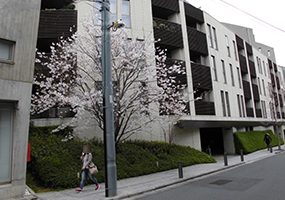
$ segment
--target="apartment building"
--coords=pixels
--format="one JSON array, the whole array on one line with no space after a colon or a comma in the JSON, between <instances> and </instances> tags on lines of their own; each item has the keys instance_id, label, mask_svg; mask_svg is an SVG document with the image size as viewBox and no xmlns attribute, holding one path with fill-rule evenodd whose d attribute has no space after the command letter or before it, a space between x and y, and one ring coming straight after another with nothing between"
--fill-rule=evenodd
<instances>
[{"instance_id":1,"label":"apartment building","mask_svg":"<svg viewBox=\"0 0 285 200\"><path fill-rule=\"evenodd\" d=\"M190 146L203 151L210 147L214 153L234 153L233 132L241 131L275 129L276 133L283 133L284 128L282 124L285 119L283 102L284 96L284 80L284 69L276 64L274 49L255 41L252 29L220 22L206 12L194 7L184 0L144 0L140 1L130 0L111 0L111 19L124 19L130 39L139 38L143 39L145 35L153 35L154 39L161 39L155 44L167 50L168 59L166 63L170 65L177 61L183 62L187 72L185 76L180 77L187 85L186 92L189 102L189 115L183 116L177 126L178 131L174 143ZM81 2L75 6L78 13L77 25L80 31L80 19L86 14L93 16L100 22L100 13L96 4ZM159 127L154 126L151 135L134 135L133 139L163 140L163 134ZM34 119L36 125L45 125L51 122L46 119ZM102 138L102 132L98 131L96 136ZM273 126L274 122L278 122L279 126ZM84 136L92 135L86 131ZM202 100L194 100L198 97L202 97ZM94 129L91 134L94 136Z\"/></svg>"},{"instance_id":2,"label":"apartment building","mask_svg":"<svg viewBox=\"0 0 285 200\"><path fill-rule=\"evenodd\" d=\"M24 195L25 191L26 167L27 159L28 137L30 110L30 100L32 87L34 67L34 61L39 19L40 4L40 0L12 0L8 1L4 0L0 0L0 90L0 199L7 199Z\"/></svg>"}]
</instances>

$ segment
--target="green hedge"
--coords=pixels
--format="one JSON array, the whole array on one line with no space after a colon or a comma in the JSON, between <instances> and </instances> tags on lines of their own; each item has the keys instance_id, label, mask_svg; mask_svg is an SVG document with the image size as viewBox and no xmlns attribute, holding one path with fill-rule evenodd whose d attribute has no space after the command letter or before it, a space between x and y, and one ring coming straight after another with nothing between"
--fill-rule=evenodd
<instances>
[{"instance_id":1,"label":"green hedge","mask_svg":"<svg viewBox=\"0 0 285 200\"><path fill-rule=\"evenodd\" d=\"M78 187L80 182L80 178L77 178L77 173L81 171L82 163L79 158L82 152L82 146L88 144L91 148L94 163L98 166L99 172L96 176L99 182L104 182L104 146L102 142L95 139L84 141L76 137L66 141L61 141L71 132L72 128L68 128L52 135L50 131L57 127L35 127L31 126L29 141L31 144L31 162L28 163L28 172L30 177L39 184L44 187L60 189ZM123 143L119 143L117 147L117 171L118 179L122 179L130 177L134 177L143 175L167 170L177 168L178 161L182 161L184 166L188 166L203 163L211 163L216 161L213 158L204 153L189 147L173 145L171 155L165 153L165 144L162 142L128 141ZM89 179L88 183L91 183Z\"/></svg>"},{"instance_id":2,"label":"green hedge","mask_svg":"<svg viewBox=\"0 0 285 200\"><path fill-rule=\"evenodd\" d=\"M261 149L267 148L267 146L265 142L264 141L264 137L266 133L269 133L272 140L271 145L273 146L277 146L278 144L278 139L276 135L271 131L273 130L268 130L264 131L260 131L242 132L238 132L234 133L234 142L237 155L238 154L239 154L241 149L243 150L245 154L251 153ZM280 138L280 143L283 144L284 144L283 138Z\"/></svg>"}]
</instances>

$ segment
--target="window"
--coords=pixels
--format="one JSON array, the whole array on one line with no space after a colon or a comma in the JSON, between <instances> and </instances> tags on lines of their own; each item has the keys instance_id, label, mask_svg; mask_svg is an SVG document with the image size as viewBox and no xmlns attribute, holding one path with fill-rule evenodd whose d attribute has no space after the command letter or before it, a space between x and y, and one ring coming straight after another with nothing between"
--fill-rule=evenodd
<instances>
[{"instance_id":1,"label":"window","mask_svg":"<svg viewBox=\"0 0 285 200\"><path fill-rule=\"evenodd\" d=\"M265 101L261 101L262 109L264 119L265 118L267 118L267 114Z\"/></svg>"},{"instance_id":2,"label":"window","mask_svg":"<svg viewBox=\"0 0 285 200\"><path fill-rule=\"evenodd\" d=\"M118 21L117 20L117 11L116 0L110 0L110 22ZM102 15L100 11L101 10L101 6L102 6L100 2L95 2L95 25L101 25L102 21L101 16Z\"/></svg>"},{"instance_id":3,"label":"window","mask_svg":"<svg viewBox=\"0 0 285 200\"><path fill-rule=\"evenodd\" d=\"M14 57L13 53L14 55L14 50L15 42L10 41L2 39L0 39L0 62L8 63L13 64Z\"/></svg>"},{"instance_id":4,"label":"window","mask_svg":"<svg viewBox=\"0 0 285 200\"><path fill-rule=\"evenodd\" d=\"M131 28L130 13L130 1L128 0L122 0L122 19L125 24L125 26L129 28L130 26Z\"/></svg>"},{"instance_id":5,"label":"window","mask_svg":"<svg viewBox=\"0 0 285 200\"><path fill-rule=\"evenodd\" d=\"M266 96L266 92L264 80L262 80L263 88L264 92L264 96Z\"/></svg>"},{"instance_id":6,"label":"window","mask_svg":"<svg viewBox=\"0 0 285 200\"><path fill-rule=\"evenodd\" d=\"M263 73L261 62L261 59L259 57L259 61L260 71L262 75Z\"/></svg>"},{"instance_id":7,"label":"window","mask_svg":"<svg viewBox=\"0 0 285 200\"><path fill-rule=\"evenodd\" d=\"M233 45L235 57L235 58L238 62L238 57L237 52L236 45L235 41L233 41Z\"/></svg>"},{"instance_id":8,"label":"window","mask_svg":"<svg viewBox=\"0 0 285 200\"><path fill-rule=\"evenodd\" d=\"M13 104L9 103L0 103L0 170L0 183L9 182L11 179L11 159L12 135L12 122Z\"/></svg>"},{"instance_id":9,"label":"window","mask_svg":"<svg viewBox=\"0 0 285 200\"><path fill-rule=\"evenodd\" d=\"M214 81L218 81L216 69L215 57L213 56L211 56L211 61L212 73L213 79Z\"/></svg>"},{"instance_id":10,"label":"window","mask_svg":"<svg viewBox=\"0 0 285 200\"><path fill-rule=\"evenodd\" d=\"M215 49L218 50L218 46L217 39L216 30L213 26L212 28L213 32L213 44Z\"/></svg>"},{"instance_id":11,"label":"window","mask_svg":"<svg viewBox=\"0 0 285 200\"><path fill-rule=\"evenodd\" d=\"M258 64L258 69L259 73L261 73L260 68L259 62L259 58L257 57L256 56L257 66Z\"/></svg>"},{"instance_id":12,"label":"window","mask_svg":"<svg viewBox=\"0 0 285 200\"><path fill-rule=\"evenodd\" d=\"M260 46L259 48L259 52L262 52L262 50Z\"/></svg>"},{"instance_id":13,"label":"window","mask_svg":"<svg viewBox=\"0 0 285 200\"><path fill-rule=\"evenodd\" d=\"M242 88L241 79L240 70L237 66L237 71L238 77L239 87Z\"/></svg>"},{"instance_id":14,"label":"window","mask_svg":"<svg viewBox=\"0 0 285 200\"><path fill-rule=\"evenodd\" d=\"M271 53L269 49L268 52L268 57L271 57Z\"/></svg>"},{"instance_id":15,"label":"window","mask_svg":"<svg viewBox=\"0 0 285 200\"><path fill-rule=\"evenodd\" d=\"M231 57L230 49L228 37L229 36L225 35L226 44L228 55L228 57Z\"/></svg>"},{"instance_id":16,"label":"window","mask_svg":"<svg viewBox=\"0 0 285 200\"><path fill-rule=\"evenodd\" d=\"M266 72L266 68L264 60L263 62L263 66L264 70L262 71L264 71L264 75L267 76Z\"/></svg>"},{"instance_id":17,"label":"window","mask_svg":"<svg viewBox=\"0 0 285 200\"><path fill-rule=\"evenodd\" d=\"M145 82L141 82L139 86L140 91L139 98L140 96L141 113L144 114L148 115L149 114L148 110L149 106L149 100L148 93L147 84Z\"/></svg>"},{"instance_id":18,"label":"window","mask_svg":"<svg viewBox=\"0 0 285 200\"><path fill-rule=\"evenodd\" d=\"M243 117L245 117L245 108L243 96L241 94L241 99L242 109Z\"/></svg>"},{"instance_id":19,"label":"window","mask_svg":"<svg viewBox=\"0 0 285 200\"><path fill-rule=\"evenodd\" d=\"M224 83L227 84L226 74L224 61L222 60L221 59L222 67L222 71L224 79Z\"/></svg>"},{"instance_id":20,"label":"window","mask_svg":"<svg viewBox=\"0 0 285 200\"><path fill-rule=\"evenodd\" d=\"M239 116L242 117L241 106L240 97L241 96L237 95L238 106L239 110Z\"/></svg>"},{"instance_id":21,"label":"window","mask_svg":"<svg viewBox=\"0 0 285 200\"><path fill-rule=\"evenodd\" d=\"M259 92L262 96L261 84L260 83L260 78L258 76L258 82Z\"/></svg>"},{"instance_id":22,"label":"window","mask_svg":"<svg viewBox=\"0 0 285 200\"><path fill-rule=\"evenodd\" d=\"M230 107L229 96L228 92L225 92L226 100L227 111L228 113L227 112L229 118L231 116Z\"/></svg>"},{"instance_id":23,"label":"window","mask_svg":"<svg viewBox=\"0 0 285 200\"><path fill-rule=\"evenodd\" d=\"M213 41L212 36L211 27L208 23L207 25L208 31L208 38L209 46L212 47L213 47Z\"/></svg>"},{"instance_id":24,"label":"window","mask_svg":"<svg viewBox=\"0 0 285 200\"><path fill-rule=\"evenodd\" d=\"M231 78L232 82L232 86L235 86L234 76L233 72L233 68L231 64L229 64L230 68Z\"/></svg>"},{"instance_id":25,"label":"window","mask_svg":"<svg viewBox=\"0 0 285 200\"><path fill-rule=\"evenodd\" d=\"M226 111L225 102L224 93L225 92L221 91L221 100L223 111L223 116L226 116Z\"/></svg>"}]
</instances>

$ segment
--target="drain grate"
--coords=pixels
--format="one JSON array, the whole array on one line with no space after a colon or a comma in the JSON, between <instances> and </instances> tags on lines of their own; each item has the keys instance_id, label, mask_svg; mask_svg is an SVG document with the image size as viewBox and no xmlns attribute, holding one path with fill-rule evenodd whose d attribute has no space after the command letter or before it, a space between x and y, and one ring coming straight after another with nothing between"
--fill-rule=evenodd
<instances>
[{"instance_id":1,"label":"drain grate","mask_svg":"<svg viewBox=\"0 0 285 200\"><path fill-rule=\"evenodd\" d=\"M218 180L214 182L213 182L209 184L218 185L225 185L231 182L232 182L232 180L220 179L222 180Z\"/></svg>"}]
</instances>

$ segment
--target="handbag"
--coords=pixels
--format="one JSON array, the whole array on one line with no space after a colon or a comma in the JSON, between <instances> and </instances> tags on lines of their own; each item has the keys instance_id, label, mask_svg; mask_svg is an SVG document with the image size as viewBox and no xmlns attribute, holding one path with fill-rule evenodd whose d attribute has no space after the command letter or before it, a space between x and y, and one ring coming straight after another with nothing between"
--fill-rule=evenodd
<instances>
[{"instance_id":1,"label":"handbag","mask_svg":"<svg viewBox=\"0 0 285 200\"><path fill-rule=\"evenodd\" d=\"M98 173L98 169L97 166L93 166L95 167L89 168L89 171L91 175Z\"/></svg>"}]
</instances>

